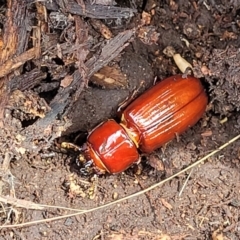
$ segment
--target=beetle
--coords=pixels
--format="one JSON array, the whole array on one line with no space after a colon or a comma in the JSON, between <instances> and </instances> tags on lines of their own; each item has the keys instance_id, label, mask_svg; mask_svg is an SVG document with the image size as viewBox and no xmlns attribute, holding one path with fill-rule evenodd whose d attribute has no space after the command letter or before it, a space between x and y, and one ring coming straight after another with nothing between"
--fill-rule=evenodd
<instances>
[{"instance_id":1,"label":"beetle","mask_svg":"<svg viewBox=\"0 0 240 240\"><path fill-rule=\"evenodd\" d=\"M81 152L79 156L80 161L84 163L86 169L93 169L98 173L103 173L107 172L112 174L122 172L128 168L133 164L139 162L140 156L140 152L145 153L149 153L155 150L171 140L177 135L182 133L197 122L202 116L205 111L207 105L208 99L200 80L192 76L174 75L161 81L146 91L132 102L122 111L120 123L117 123L115 120L111 119L101 123L90 132L85 143L82 147L78 148Z\"/></svg>"}]
</instances>

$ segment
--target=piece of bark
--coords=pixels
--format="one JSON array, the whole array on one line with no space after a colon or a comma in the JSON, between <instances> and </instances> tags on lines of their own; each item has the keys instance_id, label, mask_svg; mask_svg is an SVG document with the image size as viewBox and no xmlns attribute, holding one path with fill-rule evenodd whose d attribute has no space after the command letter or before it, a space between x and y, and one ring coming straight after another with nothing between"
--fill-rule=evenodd
<instances>
[{"instance_id":1,"label":"piece of bark","mask_svg":"<svg viewBox=\"0 0 240 240\"><path fill-rule=\"evenodd\" d=\"M90 22L94 29L102 35L105 39L109 39L112 38L113 35L109 28L104 24L103 23L101 20L95 19L91 19Z\"/></svg>"},{"instance_id":2,"label":"piece of bark","mask_svg":"<svg viewBox=\"0 0 240 240\"><path fill-rule=\"evenodd\" d=\"M90 81L95 84L101 86L106 89L111 89L126 88L127 86L127 80L126 75L121 72L120 68L117 65L109 67L110 66L106 66L101 69L91 77Z\"/></svg>"},{"instance_id":3,"label":"piece of bark","mask_svg":"<svg viewBox=\"0 0 240 240\"><path fill-rule=\"evenodd\" d=\"M26 1L22 0L8 0L7 5L6 20L4 24L3 39L3 44L2 48L0 52L0 64L7 64L4 66L8 67L7 72L4 67L0 70L2 78L0 78L0 127L4 126L3 125L3 118L5 106L7 105L9 94L8 90L6 88L7 83L11 77L7 77L1 73L8 74L9 70L15 69L11 63L13 56L18 56L26 50L29 38L29 33L27 29L27 19L26 15L28 14L28 10ZM18 61L14 63L17 64ZM30 55L32 54L30 51Z\"/></svg>"},{"instance_id":4,"label":"piece of bark","mask_svg":"<svg viewBox=\"0 0 240 240\"><path fill-rule=\"evenodd\" d=\"M94 3L92 4L99 4L109 6L117 5L116 1L114 0L90 0Z\"/></svg>"},{"instance_id":5,"label":"piece of bark","mask_svg":"<svg viewBox=\"0 0 240 240\"><path fill-rule=\"evenodd\" d=\"M29 60L33 59L34 58L39 55L39 49L34 47L24 52L18 56L14 58L11 58L5 62L1 65L0 66L0 78L7 75L21 66Z\"/></svg>"},{"instance_id":6,"label":"piece of bark","mask_svg":"<svg viewBox=\"0 0 240 240\"><path fill-rule=\"evenodd\" d=\"M59 11L59 7L60 8L58 4L58 0L52 0L50 1L46 1L42 2L49 11Z\"/></svg>"},{"instance_id":7,"label":"piece of bark","mask_svg":"<svg viewBox=\"0 0 240 240\"><path fill-rule=\"evenodd\" d=\"M23 0L8 0L7 3L7 9L6 16L7 18L4 25L3 43L4 45L2 50L0 53L0 64L1 64L8 60L16 54L17 55L18 55L26 50L28 39L26 27L26 15L27 11L26 9L27 5L25 1Z\"/></svg>"},{"instance_id":8,"label":"piece of bark","mask_svg":"<svg viewBox=\"0 0 240 240\"><path fill-rule=\"evenodd\" d=\"M76 30L76 44L78 47L76 56L78 60L78 69L81 74L82 77L85 81L87 84L87 69L84 63L89 52L87 45L88 37L88 27L86 23L78 16L75 16Z\"/></svg>"},{"instance_id":9,"label":"piece of bark","mask_svg":"<svg viewBox=\"0 0 240 240\"><path fill-rule=\"evenodd\" d=\"M8 82L8 88L10 92L14 91L14 90L18 89L22 91L27 90L32 88L38 84L44 79L46 78L47 74L48 73L45 73L36 68L35 69L22 75L16 76L11 79L12 80Z\"/></svg>"},{"instance_id":10,"label":"piece of bark","mask_svg":"<svg viewBox=\"0 0 240 240\"><path fill-rule=\"evenodd\" d=\"M85 17L101 19L116 19L123 18L127 19L133 17L137 10L135 9L118 7L114 6L108 6L104 5L96 4L91 5L90 3L85 3L85 7L82 6L73 0L60 0L58 4L59 4L60 8L69 13L79 15Z\"/></svg>"},{"instance_id":11,"label":"piece of bark","mask_svg":"<svg viewBox=\"0 0 240 240\"><path fill-rule=\"evenodd\" d=\"M86 66L89 68L88 77L90 77L104 66L105 66L120 54L120 52L130 43L128 43L133 36L134 32L135 34L135 29L131 29L120 33L112 39L104 46L98 59L96 59L96 56L93 57L86 62Z\"/></svg>"}]
</instances>

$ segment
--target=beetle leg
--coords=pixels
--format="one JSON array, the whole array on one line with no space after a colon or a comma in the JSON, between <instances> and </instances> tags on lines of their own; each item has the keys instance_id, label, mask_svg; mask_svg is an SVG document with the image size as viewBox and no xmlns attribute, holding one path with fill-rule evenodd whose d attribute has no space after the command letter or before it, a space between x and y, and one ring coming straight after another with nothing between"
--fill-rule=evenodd
<instances>
[{"instance_id":1,"label":"beetle leg","mask_svg":"<svg viewBox=\"0 0 240 240\"><path fill-rule=\"evenodd\" d=\"M62 148L69 149L73 149L73 150L81 152L82 151L82 147L79 147L78 145L68 142L62 142L61 145Z\"/></svg>"},{"instance_id":2,"label":"beetle leg","mask_svg":"<svg viewBox=\"0 0 240 240\"><path fill-rule=\"evenodd\" d=\"M84 164L85 166L86 160L83 154L79 154L77 159L76 160L76 164L80 167L82 167Z\"/></svg>"},{"instance_id":3,"label":"beetle leg","mask_svg":"<svg viewBox=\"0 0 240 240\"><path fill-rule=\"evenodd\" d=\"M84 163L84 164L80 169L80 173L86 176L92 174L94 172L93 169L93 162L94 161L90 160ZM80 165L80 161L77 161L77 164Z\"/></svg>"},{"instance_id":4,"label":"beetle leg","mask_svg":"<svg viewBox=\"0 0 240 240\"><path fill-rule=\"evenodd\" d=\"M94 161L90 160L88 161L84 164L84 168L89 169L91 166L92 168L93 162Z\"/></svg>"},{"instance_id":5,"label":"beetle leg","mask_svg":"<svg viewBox=\"0 0 240 240\"><path fill-rule=\"evenodd\" d=\"M180 140L180 139L179 135L176 131L175 134L177 142L181 141Z\"/></svg>"},{"instance_id":6,"label":"beetle leg","mask_svg":"<svg viewBox=\"0 0 240 240\"><path fill-rule=\"evenodd\" d=\"M134 168L134 174L137 175L141 175L143 168L142 164L137 164Z\"/></svg>"},{"instance_id":7,"label":"beetle leg","mask_svg":"<svg viewBox=\"0 0 240 240\"><path fill-rule=\"evenodd\" d=\"M97 175L101 175L106 173L107 172L96 167L94 167L93 162L94 164L93 160L90 160L86 162L82 168L80 168L80 170L81 174L85 175L85 176L93 174L91 173L96 173Z\"/></svg>"},{"instance_id":8,"label":"beetle leg","mask_svg":"<svg viewBox=\"0 0 240 240\"><path fill-rule=\"evenodd\" d=\"M76 158L76 163L80 168L81 166L80 170L81 174L86 175L88 175L92 173L93 171L93 162L92 160L86 161L86 160L85 156L81 153L78 156L77 160ZM82 148L75 144L67 142L62 142L61 145L62 148L71 149L72 149L76 151L83 152L86 147L87 146L83 145Z\"/></svg>"},{"instance_id":9,"label":"beetle leg","mask_svg":"<svg viewBox=\"0 0 240 240\"><path fill-rule=\"evenodd\" d=\"M136 162L137 166L141 161L141 157L139 155L138 161Z\"/></svg>"},{"instance_id":10,"label":"beetle leg","mask_svg":"<svg viewBox=\"0 0 240 240\"><path fill-rule=\"evenodd\" d=\"M84 168L80 168L80 170L79 170L81 174L85 176L89 176L92 172L93 171L89 171L89 169Z\"/></svg>"},{"instance_id":11,"label":"beetle leg","mask_svg":"<svg viewBox=\"0 0 240 240\"><path fill-rule=\"evenodd\" d=\"M154 77L153 86L157 84L157 80L158 80L157 76Z\"/></svg>"},{"instance_id":12,"label":"beetle leg","mask_svg":"<svg viewBox=\"0 0 240 240\"><path fill-rule=\"evenodd\" d=\"M162 145L161 148L161 152L164 154L168 144L170 143L166 143Z\"/></svg>"}]
</instances>

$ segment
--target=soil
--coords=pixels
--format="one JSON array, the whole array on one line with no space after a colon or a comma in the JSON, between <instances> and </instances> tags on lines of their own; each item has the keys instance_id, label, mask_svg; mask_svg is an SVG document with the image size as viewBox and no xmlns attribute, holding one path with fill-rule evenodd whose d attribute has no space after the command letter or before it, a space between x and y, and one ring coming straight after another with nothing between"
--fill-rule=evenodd
<instances>
[{"instance_id":1,"label":"soil","mask_svg":"<svg viewBox=\"0 0 240 240\"><path fill-rule=\"evenodd\" d=\"M20 200L26 200L32 203L78 209L88 209L103 205L145 189L178 172L227 142L239 133L240 125L240 103L239 99L240 85L240 3L236 0L187 1L179 0L170 0L162 1L152 0L144 1L136 0L130 2L118 1L117 6L137 9L133 17L121 21L105 19L101 19L102 23L108 25L114 36L123 31L139 25L143 10L151 15L150 27L157 36L157 42L151 34L147 43L136 33L125 49L108 65L112 67L117 65L121 76L125 76L128 81L121 86L105 86L90 80L72 106L68 119L71 123L61 134L61 138L57 139L57 143L66 139L73 142L76 135L80 143L87 133L98 124L110 118L117 118L116 110L120 103L144 82L144 86L140 88L138 95L154 83L154 78L162 79L180 72L172 59L164 54L164 49L170 46L193 65L193 74L201 79L209 98L209 103L205 114L199 122L183 134L152 154L142 155L142 160L138 168L134 166L126 171L117 175L82 176L75 161L76 153L69 151L60 151L53 142L49 146L36 153L27 151L19 157L14 153L7 151L7 146L11 141L11 134L15 131L21 131L33 123L30 119L21 119L22 115L16 110L11 112L11 128L1 128L1 155L6 157L6 151L11 155L10 168L5 172L8 176L1 174L1 196L13 196ZM240 239L240 141L236 141L221 151L210 157L206 161L150 191L107 207L76 216L26 226L2 228L0 239L103 239L107 240L130 239L175 239L194 240L198 239L235 240ZM42 211L25 206L25 208L11 202L5 203L1 200L3 209L0 214L1 226L13 224L32 222L75 212L67 209L45 207ZM107 41L96 31L91 26L88 18L82 18L89 28L89 39L99 46ZM35 86L21 91L28 96L30 91L49 102L56 90L40 95ZM47 81L41 80L43 85L57 80L49 76ZM94 56L99 49L92 48L89 54ZM56 29L53 33L60 35L63 30ZM56 70L53 63L47 68ZM24 78L24 69L19 76ZM48 8L48 14L55 11ZM28 62L28 68L33 67ZM66 67L65 71L71 69Z\"/></svg>"}]
</instances>

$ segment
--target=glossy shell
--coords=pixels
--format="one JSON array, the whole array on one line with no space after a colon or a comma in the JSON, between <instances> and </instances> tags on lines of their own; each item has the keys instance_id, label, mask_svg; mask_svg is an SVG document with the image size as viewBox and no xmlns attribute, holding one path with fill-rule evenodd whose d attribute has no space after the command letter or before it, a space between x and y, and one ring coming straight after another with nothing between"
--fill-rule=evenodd
<instances>
[{"instance_id":1,"label":"glossy shell","mask_svg":"<svg viewBox=\"0 0 240 240\"><path fill-rule=\"evenodd\" d=\"M127 107L123 112L121 123L128 129L129 135L133 137L137 143L140 150L147 153L152 151L166 143L172 139L177 135L183 132L188 128L196 123L201 117L206 109L207 101L207 97L199 79L189 76L183 79L181 75L176 75L168 78L157 84L144 93Z\"/></svg>"},{"instance_id":2,"label":"glossy shell","mask_svg":"<svg viewBox=\"0 0 240 240\"><path fill-rule=\"evenodd\" d=\"M139 156L137 149L135 145L121 126L113 120L109 120L97 126L89 135L87 141L87 149L85 153L87 159L91 159L94 161L94 165L101 171L106 171L112 173L116 173L121 172L129 167L134 163L138 162Z\"/></svg>"}]
</instances>

